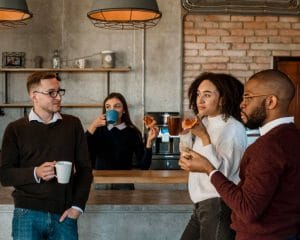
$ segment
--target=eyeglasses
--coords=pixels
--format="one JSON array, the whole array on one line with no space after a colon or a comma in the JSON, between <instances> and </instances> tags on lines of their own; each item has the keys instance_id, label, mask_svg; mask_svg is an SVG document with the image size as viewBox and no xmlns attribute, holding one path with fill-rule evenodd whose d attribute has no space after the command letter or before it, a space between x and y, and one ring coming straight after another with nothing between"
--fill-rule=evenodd
<instances>
[{"instance_id":1,"label":"eyeglasses","mask_svg":"<svg viewBox=\"0 0 300 240\"><path fill-rule=\"evenodd\" d=\"M46 95L48 95L52 98L56 98L58 94L60 96L61 96L65 95L65 91L67 90L64 89L61 89L57 90L51 90L43 92L44 91L35 91L32 93L38 93Z\"/></svg>"},{"instance_id":2,"label":"eyeglasses","mask_svg":"<svg viewBox=\"0 0 300 240\"><path fill-rule=\"evenodd\" d=\"M243 103L247 105L248 104L252 101L253 98L257 97L270 96L265 94L263 95L243 95Z\"/></svg>"}]
</instances>

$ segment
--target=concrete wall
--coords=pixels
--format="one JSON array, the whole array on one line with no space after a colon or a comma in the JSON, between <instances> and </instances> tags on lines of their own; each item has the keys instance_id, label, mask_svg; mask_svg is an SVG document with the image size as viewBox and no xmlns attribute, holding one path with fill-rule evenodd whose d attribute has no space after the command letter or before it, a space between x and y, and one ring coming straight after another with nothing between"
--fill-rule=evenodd
<instances>
[{"instance_id":1,"label":"concrete wall","mask_svg":"<svg viewBox=\"0 0 300 240\"><path fill-rule=\"evenodd\" d=\"M0 28L0 52L26 52L26 67L34 67L34 57L39 55L44 58L44 67L50 67L54 49L60 49L63 60L63 67L74 67L74 58L79 58L97 54L92 57L88 57L88 67L96 67L101 65L101 55L96 53L109 49L117 52L116 66L131 66L132 70L128 73L111 73L111 91L121 92L126 98L130 106L130 110L133 121L142 129L142 115L148 111L181 111L182 73L181 67L182 51L182 24L180 0L157 0L158 4L163 16L157 26L151 29L130 31L106 30L96 28L86 16L92 5L92 0L83 1L79 0L27 0L28 6L34 15L27 26L13 29L6 29ZM100 73L64 73L62 85L68 90L63 99L64 103L101 103L105 97L107 92L106 79L106 74ZM25 85L27 74L9 74L9 90L8 94L10 102L30 102L25 90ZM79 108L75 109L63 109L64 112L79 116L85 127L95 118L101 109L88 109ZM0 142L2 142L3 131L8 123L23 116L23 109L5 109L5 116L0 118ZM4 74L0 74L0 101L4 102Z\"/></svg>"}]
</instances>

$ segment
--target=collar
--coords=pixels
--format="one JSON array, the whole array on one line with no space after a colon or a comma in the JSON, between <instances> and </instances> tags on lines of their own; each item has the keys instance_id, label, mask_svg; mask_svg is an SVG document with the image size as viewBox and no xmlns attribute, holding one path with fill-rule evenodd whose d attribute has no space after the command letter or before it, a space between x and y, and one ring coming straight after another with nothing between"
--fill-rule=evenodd
<instances>
[{"instance_id":1,"label":"collar","mask_svg":"<svg viewBox=\"0 0 300 240\"><path fill-rule=\"evenodd\" d=\"M37 121L41 123L46 123L34 112L33 107L30 112L28 117L29 119L29 121ZM53 117L47 124L53 123L61 119L62 119L62 117L60 113L58 112L57 112L53 114Z\"/></svg>"},{"instance_id":2,"label":"collar","mask_svg":"<svg viewBox=\"0 0 300 240\"><path fill-rule=\"evenodd\" d=\"M272 129L278 126L278 125L290 123L294 123L294 117L281 117L283 118L279 118L267 123L263 126L259 128L260 134L261 136L265 134L271 130Z\"/></svg>"},{"instance_id":3,"label":"collar","mask_svg":"<svg viewBox=\"0 0 300 240\"><path fill-rule=\"evenodd\" d=\"M120 130L122 130L126 128L128 126L124 123L126 122L122 122L122 123L117 125L109 124L108 123L107 128L109 131L115 127L116 128Z\"/></svg>"}]
</instances>

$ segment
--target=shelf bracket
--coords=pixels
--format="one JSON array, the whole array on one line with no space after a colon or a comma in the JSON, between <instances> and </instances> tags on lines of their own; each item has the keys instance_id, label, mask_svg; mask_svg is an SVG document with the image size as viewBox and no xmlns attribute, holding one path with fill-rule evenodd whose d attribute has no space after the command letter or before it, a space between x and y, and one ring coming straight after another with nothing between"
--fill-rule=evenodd
<instances>
[{"instance_id":1,"label":"shelf bracket","mask_svg":"<svg viewBox=\"0 0 300 240\"><path fill-rule=\"evenodd\" d=\"M107 95L111 94L110 93L110 71L108 71L107 74Z\"/></svg>"},{"instance_id":2,"label":"shelf bracket","mask_svg":"<svg viewBox=\"0 0 300 240\"><path fill-rule=\"evenodd\" d=\"M8 74L9 73L5 72L5 76L4 87L4 99L5 99L4 103L8 103Z\"/></svg>"},{"instance_id":3,"label":"shelf bracket","mask_svg":"<svg viewBox=\"0 0 300 240\"><path fill-rule=\"evenodd\" d=\"M27 112L27 108L25 106L23 109L24 118L25 117L28 115Z\"/></svg>"}]
</instances>

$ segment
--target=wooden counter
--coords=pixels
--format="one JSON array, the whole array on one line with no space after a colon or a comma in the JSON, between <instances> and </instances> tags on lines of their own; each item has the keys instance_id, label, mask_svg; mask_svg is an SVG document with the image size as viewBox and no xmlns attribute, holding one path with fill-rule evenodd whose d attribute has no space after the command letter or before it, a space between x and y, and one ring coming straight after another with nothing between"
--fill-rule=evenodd
<instances>
[{"instance_id":1,"label":"wooden counter","mask_svg":"<svg viewBox=\"0 0 300 240\"><path fill-rule=\"evenodd\" d=\"M171 186L170 184L187 184L188 177L188 173L182 170L118 170L93 170L94 179L94 183L91 187L91 190L87 204L90 205L133 205L137 204L148 205L174 205L172 204L190 205L191 203L187 189L182 190L174 189L164 189L162 185L165 184L169 184L167 186ZM111 183L122 183L147 184L161 187L161 189L156 189L116 190L99 190L95 189L95 184L102 184L102 183L106 184ZM13 200L11 194L14 188L12 187L4 187L0 185L0 204L13 204Z\"/></svg>"},{"instance_id":2,"label":"wooden counter","mask_svg":"<svg viewBox=\"0 0 300 240\"><path fill-rule=\"evenodd\" d=\"M188 181L188 172L181 170L94 170L93 173L94 179L94 183L133 183L166 184L186 184Z\"/></svg>"}]
</instances>

